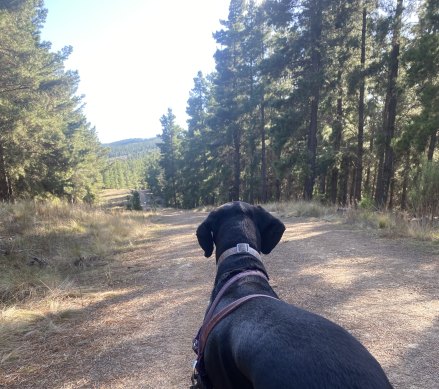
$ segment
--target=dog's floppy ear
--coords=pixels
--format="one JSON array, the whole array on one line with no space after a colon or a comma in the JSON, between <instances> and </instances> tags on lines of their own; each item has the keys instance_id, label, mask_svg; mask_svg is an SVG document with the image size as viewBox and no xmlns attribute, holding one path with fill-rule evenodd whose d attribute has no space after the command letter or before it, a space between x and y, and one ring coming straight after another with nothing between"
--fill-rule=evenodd
<instances>
[{"instance_id":1,"label":"dog's floppy ear","mask_svg":"<svg viewBox=\"0 0 439 389\"><path fill-rule=\"evenodd\" d=\"M199 244L204 251L205 253L204 254L206 258L207 258L211 256L213 252L214 244L212 233L212 228L208 218L202 223L201 223L197 229L196 234Z\"/></svg>"},{"instance_id":2,"label":"dog's floppy ear","mask_svg":"<svg viewBox=\"0 0 439 389\"><path fill-rule=\"evenodd\" d=\"M261 252L264 254L269 254L279 242L285 230L285 225L278 219L273 216L268 212L258 205L256 208L256 217L257 225L259 229L261 237Z\"/></svg>"}]
</instances>

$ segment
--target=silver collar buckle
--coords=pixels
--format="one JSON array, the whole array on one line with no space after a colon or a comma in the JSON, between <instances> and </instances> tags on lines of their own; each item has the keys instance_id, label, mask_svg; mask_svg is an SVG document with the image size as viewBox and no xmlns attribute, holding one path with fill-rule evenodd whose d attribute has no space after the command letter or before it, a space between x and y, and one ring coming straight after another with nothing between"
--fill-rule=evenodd
<instances>
[{"instance_id":1,"label":"silver collar buckle","mask_svg":"<svg viewBox=\"0 0 439 389\"><path fill-rule=\"evenodd\" d=\"M247 252L248 254L250 245L246 243L238 243L236 247L237 253Z\"/></svg>"}]
</instances>

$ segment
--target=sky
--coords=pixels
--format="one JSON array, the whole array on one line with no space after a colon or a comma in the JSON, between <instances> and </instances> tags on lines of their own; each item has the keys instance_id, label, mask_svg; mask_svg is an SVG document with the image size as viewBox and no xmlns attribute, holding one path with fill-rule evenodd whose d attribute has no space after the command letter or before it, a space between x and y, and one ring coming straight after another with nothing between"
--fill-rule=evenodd
<instances>
[{"instance_id":1,"label":"sky","mask_svg":"<svg viewBox=\"0 0 439 389\"><path fill-rule=\"evenodd\" d=\"M206 75L214 70L214 54L217 47L211 33L221 29L219 21L227 19L229 0L45 0L48 16L42 32L42 39L51 42L53 52L69 45L73 47L73 52L65 64L67 69L78 70L81 79L78 92L85 95L85 114L88 120L96 129L101 143L107 143L130 138L151 138L161 133L160 119L170 107L176 116L176 122L186 129L186 109L190 91L194 85L193 79L200 70Z\"/></svg>"}]
</instances>

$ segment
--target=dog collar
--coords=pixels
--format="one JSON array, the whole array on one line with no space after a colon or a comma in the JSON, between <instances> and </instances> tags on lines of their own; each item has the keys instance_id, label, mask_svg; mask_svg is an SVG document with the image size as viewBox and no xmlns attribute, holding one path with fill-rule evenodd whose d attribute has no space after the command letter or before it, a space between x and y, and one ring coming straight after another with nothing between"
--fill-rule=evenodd
<instances>
[{"instance_id":1,"label":"dog collar","mask_svg":"<svg viewBox=\"0 0 439 389\"><path fill-rule=\"evenodd\" d=\"M256 258L256 259L261 260L261 256L260 253L251 247L246 243L238 243L236 246L224 251L218 259L217 264L217 266L225 259L228 257L236 254L245 253L249 254Z\"/></svg>"}]
</instances>

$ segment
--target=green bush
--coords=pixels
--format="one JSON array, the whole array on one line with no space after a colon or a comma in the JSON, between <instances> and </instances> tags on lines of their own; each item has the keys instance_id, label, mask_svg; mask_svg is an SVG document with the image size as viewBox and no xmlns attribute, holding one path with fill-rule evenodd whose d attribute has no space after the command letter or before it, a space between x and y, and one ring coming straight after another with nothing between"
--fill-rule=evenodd
<instances>
[{"instance_id":1,"label":"green bush","mask_svg":"<svg viewBox=\"0 0 439 389\"><path fill-rule=\"evenodd\" d=\"M143 210L140 199L140 193L137 191L133 191L132 190L131 195L128 196L128 200L127 209L132 210Z\"/></svg>"},{"instance_id":2,"label":"green bush","mask_svg":"<svg viewBox=\"0 0 439 389\"><path fill-rule=\"evenodd\" d=\"M432 223L435 217L439 215L439 161L425 161L420 165L420 170L412 190L409 192L409 198L411 206L415 213L416 217L423 219L429 219Z\"/></svg>"}]
</instances>

